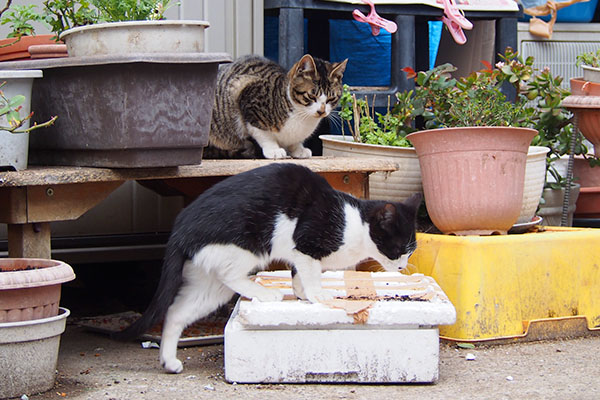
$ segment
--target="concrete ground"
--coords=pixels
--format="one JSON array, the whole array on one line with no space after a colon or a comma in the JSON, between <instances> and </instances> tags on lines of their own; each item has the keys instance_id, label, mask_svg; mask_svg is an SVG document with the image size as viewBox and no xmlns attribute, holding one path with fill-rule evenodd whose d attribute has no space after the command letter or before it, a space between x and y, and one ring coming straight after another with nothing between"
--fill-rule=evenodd
<instances>
[{"instance_id":1,"label":"concrete ground","mask_svg":"<svg viewBox=\"0 0 600 400\"><path fill-rule=\"evenodd\" d=\"M70 399L213 399L412 399L600 399L600 337L479 347L472 349L462 349L453 344L441 343L440 348L440 379L436 384L380 385L331 384L231 384L224 381L223 358L223 346L190 347L179 351L179 358L186 361L184 372L179 375L165 374L159 366L157 349L143 349L139 343L121 343L110 340L107 336L89 331L71 323L62 337L58 366L57 382L54 388L44 394L28 396L31 400Z\"/></svg>"}]
</instances>

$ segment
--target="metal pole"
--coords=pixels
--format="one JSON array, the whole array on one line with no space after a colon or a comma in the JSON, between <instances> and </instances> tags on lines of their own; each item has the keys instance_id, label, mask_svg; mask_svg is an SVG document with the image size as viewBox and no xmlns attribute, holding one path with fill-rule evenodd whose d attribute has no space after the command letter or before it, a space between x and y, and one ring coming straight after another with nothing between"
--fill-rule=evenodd
<instances>
[{"instance_id":1,"label":"metal pole","mask_svg":"<svg viewBox=\"0 0 600 400\"><path fill-rule=\"evenodd\" d=\"M578 130L578 113L574 111L573 128L573 132L572 132L567 170L565 193L564 194L562 210L561 221L561 226L564 227L568 226L568 219L570 199L571 186L573 175L574 156L577 136L579 131Z\"/></svg>"}]
</instances>

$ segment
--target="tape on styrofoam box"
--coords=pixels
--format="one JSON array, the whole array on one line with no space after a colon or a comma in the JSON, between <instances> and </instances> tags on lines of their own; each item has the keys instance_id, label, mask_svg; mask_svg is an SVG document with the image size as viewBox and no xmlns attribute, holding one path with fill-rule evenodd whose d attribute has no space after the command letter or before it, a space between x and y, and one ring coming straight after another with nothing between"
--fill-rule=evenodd
<instances>
[{"instance_id":1,"label":"tape on styrofoam box","mask_svg":"<svg viewBox=\"0 0 600 400\"><path fill-rule=\"evenodd\" d=\"M454 307L434 280L421 274L406 275L399 273L342 271L322 273L322 286L336 297L333 301L315 304L297 299L293 294L290 271L262 272L255 277L257 283L282 291L285 300L278 302L263 302L243 298L239 300L225 329L225 377L229 382L248 383L298 383L321 382L376 383L437 382L439 373L439 325L454 323L456 316Z\"/></svg>"},{"instance_id":2,"label":"tape on styrofoam box","mask_svg":"<svg viewBox=\"0 0 600 400\"><path fill-rule=\"evenodd\" d=\"M297 300L293 293L290 271L260 272L256 277L256 281L266 287L279 289L284 295L284 302L264 302L245 300L240 301L238 312L241 323L248 328L299 327L311 326L315 329L325 329L333 325L348 324L362 324L372 326L426 325L434 326L454 323L456 316L454 307L433 278L419 274L407 275L395 272L330 271L322 273L322 287L333 294L335 299L325 303L313 303Z\"/></svg>"}]
</instances>

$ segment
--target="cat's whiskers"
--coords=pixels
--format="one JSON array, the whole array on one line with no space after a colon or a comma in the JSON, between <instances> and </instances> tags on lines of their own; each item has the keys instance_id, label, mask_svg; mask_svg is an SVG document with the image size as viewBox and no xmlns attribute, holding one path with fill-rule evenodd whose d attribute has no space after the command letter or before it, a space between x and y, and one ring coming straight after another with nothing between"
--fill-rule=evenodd
<instances>
[{"instance_id":1,"label":"cat's whiskers","mask_svg":"<svg viewBox=\"0 0 600 400\"><path fill-rule=\"evenodd\" d=\"M342 130L342 126L343 122L339 114L339 111L335 110L329 114L326 118L334 128L338 128L335 130Z\"/></svg>"}]
</instances>

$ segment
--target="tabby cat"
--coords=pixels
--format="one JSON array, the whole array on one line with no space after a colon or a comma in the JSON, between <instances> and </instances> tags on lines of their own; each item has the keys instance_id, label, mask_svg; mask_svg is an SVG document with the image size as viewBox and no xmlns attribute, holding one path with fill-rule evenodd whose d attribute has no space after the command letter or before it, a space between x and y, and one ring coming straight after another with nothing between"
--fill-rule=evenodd
<instances>
[{"instance_id":1,"label":"tabby cat","mask_svg":"<svg viewBox=\"0 0 600 400\"><path fill-rule=\"evenodd\" d=\"M291 163L275 163L230 177L213 186L179 213L167 245L165 259L157 291L143 316L115 337L122 340L136 338L165 317L160 350L160 362L168 372L177 373L182 371L183 365L176 357L177 344L184 327L210 314L231 300L235 293L262 301L281 301L283 296L279 290L267 288L249 279L249 275L265 268L274 260L283 261L292 266L292 284L296 296L314 303L332 298L331 294L322 289L320 279L322 271L348 268L369 257L375 259L391 272L406 268L408 256L415 250L415 219L421 196L415 195L402 203L360 199L333 189L324 178L304 167Z\"/></svg>"},{"instance_id":2,"label":"tabby cat","mask_svg":"<svg viewBox=\"0 0 600 400\"><path fill-rule=\"evenodd\" d=\"M342 78L348 60L337 63L330 63L306 54L288 71L276 63L260 56L250 55L239 59L232 64L220 68L218 76L209 139L209 144L204 153L204 158L257 158L280 159L290 156L294 158L309 158L312 154L311 150L303 146L303 142L313 133L323 118L327 117L337 105L342 93Z\"/></svg>"}]
</instances>

